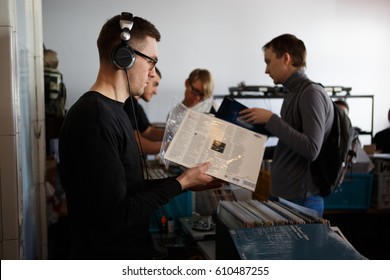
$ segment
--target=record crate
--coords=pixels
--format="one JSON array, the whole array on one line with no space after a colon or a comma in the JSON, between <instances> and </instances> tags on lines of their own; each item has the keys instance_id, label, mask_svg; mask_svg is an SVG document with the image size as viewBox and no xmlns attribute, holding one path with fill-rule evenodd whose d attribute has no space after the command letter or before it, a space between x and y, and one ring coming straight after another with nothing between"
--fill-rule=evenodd
<instances>
[{"instance_id":1,"label":"record crate","mask_svg":"<svg viewBox=\"0 0 390 280\"><path fill-rule=\"evenodd\" d=\"M324 198L324 206L325 210L333 210L356 209L366 209L370 208L371 201L371 197L373 181L373 173L347 173L343 182L339 188L335 189L333 193L328 196Z\"/></svg>"}]
</instances>

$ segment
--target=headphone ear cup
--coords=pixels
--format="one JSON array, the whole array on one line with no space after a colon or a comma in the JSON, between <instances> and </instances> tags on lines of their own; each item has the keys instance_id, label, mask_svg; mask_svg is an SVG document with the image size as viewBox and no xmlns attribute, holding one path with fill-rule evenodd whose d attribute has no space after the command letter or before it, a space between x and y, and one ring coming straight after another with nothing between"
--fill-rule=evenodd
<instances>
[{"instance_id":1,"label":"headphone ear cup","mask_svg":"<svg viewBox=\"0 0 390 280\"><path fill-rule=\"evenodd\" d=\"M132 67L135 62L135 54L133 50L129 46L122 44L119 45L113 49L112 54L112 60L115 66L120 69L128 69Z\"/></svg>"}]
</instances>

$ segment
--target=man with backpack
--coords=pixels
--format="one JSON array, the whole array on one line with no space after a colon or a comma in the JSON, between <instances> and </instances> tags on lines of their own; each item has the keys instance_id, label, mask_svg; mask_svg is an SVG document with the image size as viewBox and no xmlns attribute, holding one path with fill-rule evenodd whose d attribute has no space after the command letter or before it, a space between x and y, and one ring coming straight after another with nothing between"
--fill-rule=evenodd
<instances>
[{"instance_id":1,"label":"man with backpack","mask_svg":"<svg viewBox=\"0 0 390 280\"><path fill-rule=\"evenodd\" d=\"M287 92L282 105L280 117L269 110L258 108L249 108L240 112L241 118L250 123L266 124L265 128L279 140L274 152L271 170L271 184L270 195L277 197L281 197L303 206L317 210L320 216L323 216L324 204L323 197L320 193L320 187L315 183L309 166L320 154L321 147L331 130L334 117L334 108L331 100L321 85L310 81L304 71L306 64L306 49L304 43L294 35L285 34L275 38L263 46L264 56L266 67L265 73L269 74L275 84L282 84Z\"/></svg>"},{"instance_id":2,"label":"man with backpack","mask_svg":"<svg viewBox=\"0 0 390 280\"><path fill-rule=\"evenodd\" d=\"M51 49L44 48L44 83L45 105L46 148L46 155L50 156L55 153L51 147L52 141L56 141L59 136L59 132L63 122L65 114L66 93L66 87L63 81L63 76L58 67L59 61L57 52Z\"/></svg>"}]
</instances>

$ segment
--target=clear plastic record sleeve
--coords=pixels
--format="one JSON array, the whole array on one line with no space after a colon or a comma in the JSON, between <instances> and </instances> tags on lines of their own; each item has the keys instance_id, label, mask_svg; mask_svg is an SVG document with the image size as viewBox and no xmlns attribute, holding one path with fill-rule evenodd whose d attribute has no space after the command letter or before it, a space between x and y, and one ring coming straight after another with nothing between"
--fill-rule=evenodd
<instances>
[{"instance_id":1,"label":"clear plastic record sleeve","mask_svg":"<svg viewBox=\"0 0 390 280\"><path fill-rule=\"evenodd\" d=\"M163 146L168 148L160 153L163 157L163 159L189 168L199 165L205 162L211 162L210 167L207 174L228 182L253 191L255 190L268 136L247 129L207 114L201 113L191 110L187 110L184 115L177 130L170 143Z\"/></svg>"}]
</instances>

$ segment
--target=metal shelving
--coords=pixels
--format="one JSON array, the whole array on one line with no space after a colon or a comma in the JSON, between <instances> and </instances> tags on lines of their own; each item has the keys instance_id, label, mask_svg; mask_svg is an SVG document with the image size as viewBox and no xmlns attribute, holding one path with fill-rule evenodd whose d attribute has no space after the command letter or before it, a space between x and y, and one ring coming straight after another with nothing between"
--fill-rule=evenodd
<instances>
[{"instance_id":1,"label":"metal shelving","mask_svg":"<svg viewBox=\"0 0 390 280\"><path fill-rule=\"evenodd\" d=\"M283 99L286 94L283 87L279 86L274 86L252 85L248 86L241 82L238 86L229 88L229 96L239 99ZM371 101L371 115L370 128L367 130L363 130L359 131L359 135L369 135L372 141L373 137L374 115L374 95L352 95L351 93L352 87L336 86L324 86L325 90L328 92L330 97L334 100L361 99L366 98ZM222 98L227 95L215 95L214 98L217 99ZM359 124L354 123L355 126Z\"/></svg>"}]
</instances>

